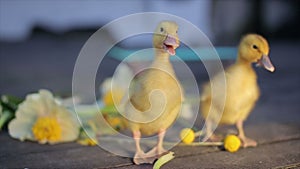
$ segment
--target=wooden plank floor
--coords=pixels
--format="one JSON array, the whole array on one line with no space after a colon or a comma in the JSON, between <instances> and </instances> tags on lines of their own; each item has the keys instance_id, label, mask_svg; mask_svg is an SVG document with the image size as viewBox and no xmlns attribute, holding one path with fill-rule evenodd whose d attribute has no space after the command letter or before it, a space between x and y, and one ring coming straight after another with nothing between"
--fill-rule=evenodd
<instances>
[{"instance_id":1,"label":"wooden plank floor","mask_svg":"<svg viewBox=\"0 0 300 169\"><path fill-rule=\"evenodd\" d=\"M162 168L165 168L269 168L300 168L300 80L300 71L299 42L271 42L271 57L277 69L274 75L258 68L259 81L261 88L261 97L255 109L246 122L246 132L249 137L256 139L259 143L258 147L242 149L235 153L230 153L223 151L216 147L189 147L177 146L172 149L175 153L176 158ZM48 88L61 93L69 93L71 90L71 80L73 67L78 52L83 44L83 39L61 40L39 37L25 43L11 44L0 43L0 56L1 60L0 64L1 76L0 84L1 94L8 93L24 96L25 93L35 91L41 88ZM0 132L0 168L94 168L98 169L103 168L152 168L152 165L133 165L131 159L114 155L98 147L86 147L73 143L54 145L42 145L32 142L20 142L9 137L6 130ZM199 63L189 63L196 76L199 83L201 83L208 78L204 76L205 71ZM108 72L119 63L108 59L106 66ZM220 131L226 131L234 129L230 127L223 127ZM111 73L104 73L99 79L112 75ZM56 61L63 60L64 64Z\"/></svg>"}]
</instances>

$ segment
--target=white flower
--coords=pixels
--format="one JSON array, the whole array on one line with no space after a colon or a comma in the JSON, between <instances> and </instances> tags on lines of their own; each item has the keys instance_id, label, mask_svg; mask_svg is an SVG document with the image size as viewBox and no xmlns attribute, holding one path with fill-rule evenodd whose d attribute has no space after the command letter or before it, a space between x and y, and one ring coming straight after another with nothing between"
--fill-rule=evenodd
<instances>
[{"instance_id":1,"label":"white flower","mask_svg":"<svg viewBox=\"0 0 300 169\"><path fill-rule=\"evenodd\" d=\"M131 81L133 78L133 74L131 70L126 64L122 63L117 67L117 68L113 76L104 80L100 87L100 91L102 96L102 100L105 106L112 105L119 105L121 102L123 97L128 91Z\"/></svg>"},{"instance_id":2,"label":"white flower","mask_svg":"<svg viewBox=\"0 0 300 169\"><path fill-rule=\"evenodd\" d=\"M40 143L48 143L53 144L63 142L73 141L78 138L79 132L79 124L74 114L69 111L64 107L57 102L55 100L51 92L45 90L41 90L37 93L27 95L26 100L20 104L17 110L16 114L16 118L10 122L8 127L10 135L14 138L22 140L28 140L37 141Z\"/></svg>"}]
</instances>

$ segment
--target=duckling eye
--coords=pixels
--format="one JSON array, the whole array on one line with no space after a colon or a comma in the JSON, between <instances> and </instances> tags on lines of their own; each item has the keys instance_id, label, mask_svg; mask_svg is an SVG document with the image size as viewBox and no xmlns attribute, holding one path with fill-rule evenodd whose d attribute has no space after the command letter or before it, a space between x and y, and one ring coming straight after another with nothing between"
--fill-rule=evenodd
<instances>
[{"instance_id":1,"label":"duckling eye","mask_svg":"<svg viewBox=\"0 0 300 169\"><path fill-rule=\"evenodd\" d=\"M254 48L252 49L257 49L259 48L255 45L251 46Z\"/></svg>"},{"instance_id":2,"label":"duckling eye","mask_svg":"<svg viewBox=\"0 0 300 169\"><path fill-rule=\"evenodd\" d=\"M178 33L178 30L176 30L176 33Z\"/></svg>"},{"instance_id":3,"label":"duckling eye","mask_svg":"<svg viewBox=\"0 0 300 169\"><path fill-rule=\"evenodd\" d=\"M160 30L162 32L165 30L161 27Z\"/></svg>"}]
</instances>

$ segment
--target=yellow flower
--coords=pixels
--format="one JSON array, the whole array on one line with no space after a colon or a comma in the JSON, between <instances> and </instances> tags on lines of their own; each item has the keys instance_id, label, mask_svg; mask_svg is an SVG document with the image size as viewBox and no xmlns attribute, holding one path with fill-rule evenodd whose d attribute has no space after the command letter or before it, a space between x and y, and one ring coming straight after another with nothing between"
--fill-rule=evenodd
<instances>
[{"instance_id":1,"label":"yellow flower","mask_svg":"<svg viewBox=\"0 0 300 169\"><path fill-rule=\"evenodd\" d=\"M81 139L76 142L78 143L85 146L94 146L98 144L97 140L90 138L84 138L86 139Z\"/></svg>"},{"instance_id":2,"label":"yellow flower","mask_svg":"<svg viewBox=\"0 0 300 169\"><path fill-rule=\"evenodd\" d=\"M180 137L183 143L189 144L193 142L195 138L195 134L193 130L189 128L183 128L185 129L181 130L180 135Z\"/></svg>"},{"instance_id":3,"label":"yellow flower","mask_svg":"<svg viewBox=\"0 0 300 169\"><path fill-rule=\"evenodd\" d=\"M111 116L113 117L108 116L104 116L106 121L108 122L110 126L117 130L122 130L126 128L126 122L123 118L122 116L117 116L115 117Z\"/></svg>"},{"instance_id":4,"label":"yellow flower","mask_svg":"<svg viewBox=\"0 0 300 169\"><path fill-rule=\"evenodd\" d=\"M47 140L52 141L58 141L61 137L61 128L58 123L56 118L46 117L39 117L35 123L32 128L33 136L34 134L35 139L41 142L46 142Z\"/></svg>"},{"instance_id":5,"label":"yellow flower","mask_svg":"<svg viewBox=\"0 0 300 169\"><path fill-rule=\"evenodd\" d=\"M77 142L78 143L85 146L94 146L98 144L97 135L96 131L93 130L93 127L89 128L87 125L86 127L82 128L79 135ZM95 124L90 124L93 125ZM89 123L91 123L90 121Z\"/></svg>"},{"instance_id":6,"label":"yellow flower","mask_svg":"<svg viewBox=\"0 0 300 169\"><path fill-rule=\"evenodd\" d=\"M239 149L241 145L241 141L240 140L237 136L233 135L227 135L225 139L224 140L224 147L227 151L231 152L235 152Z\"/></svg>"},{"instance_id":7,"label":"yellow flower","mask_svg":"<svg viewBox=\"0 0 300 169\"><path fill-rule=\"evenodd\" d=\"M105 93L103 97L103 103L106 105L116 105L120 104L121 101L124 94L125 93L121 90L115 89L112 91L110 90Z\"/></svg>"},{"instance_id":8,"label":"yellow flower","mask_svg":"<svg viewBox=\"0 0 300 169\"><path fill-rule=\"evenodd\" d=\"M100 87L100 91L102 96L102 102L103 100L105 106L114 105L118 107L125 93L127 93L129 87L134 76L133 72L132 71L128 66L127 64L123 63L119 64L113 76L114 77L106 78Z\"/></svg>"},{"instance_id":9,"label":"yellow flower","mask_svg":"<svg viewBox=\"0 0 300 169\"><path fill-rule=\"evenodd\" d=\"M27 96L25 101L20 104L17 110L16 114L16 118L10 122L8 127L10 135L14 138L22 140L28 140L37 141L42 144L47 143L54 144L56 143L73 141L78 138L79 132L79 124L74 114L69 111L64 107L57 103L53 96L49 91L45 90L40 90L39 93L30 94Z\"/></svg>"}]
</instances>

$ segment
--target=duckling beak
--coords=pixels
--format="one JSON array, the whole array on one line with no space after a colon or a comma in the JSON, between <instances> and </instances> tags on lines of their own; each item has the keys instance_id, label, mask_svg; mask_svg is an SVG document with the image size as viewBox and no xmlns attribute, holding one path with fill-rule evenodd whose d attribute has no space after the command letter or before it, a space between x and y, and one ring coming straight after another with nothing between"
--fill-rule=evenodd
<instances>
[{"instance_id":1,"label":"duckling beak","mask_svg":"<svg viewBox=\"0 0 300 169\"><path fill-rule=\"evenodd\" d=\"M260 60L258 60L257 65L257 66L261 66L265 68L267 70L271 72L274 72L275 68L272 63L269 57L270 56L265 55L264 54Z\"/></svg>"},{"instance_id":2,"label":"duckling beak","mask_svg":"<svg viewBox=\"0 0 300 169\"><path fill-rule=\"evenodd\" d=\"M175 50L179 45L179 44L176 38L170 35L167 35L165 41L164 39L163 46L164 50L170 54L170 55L174 55L176 54Z\"/></svg>"}]
</instances>

